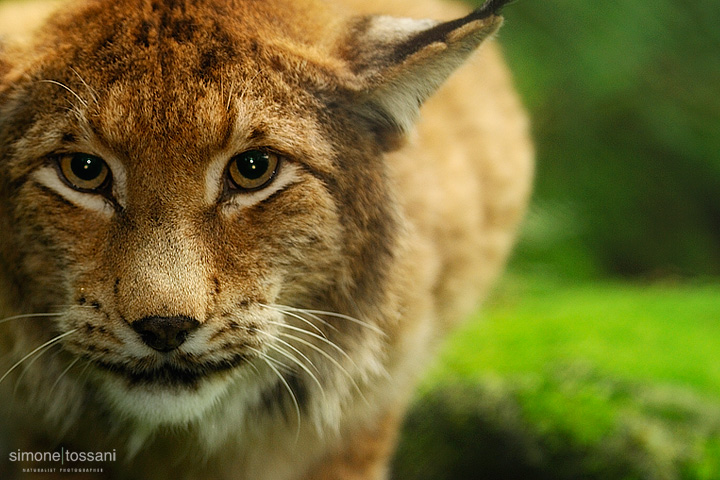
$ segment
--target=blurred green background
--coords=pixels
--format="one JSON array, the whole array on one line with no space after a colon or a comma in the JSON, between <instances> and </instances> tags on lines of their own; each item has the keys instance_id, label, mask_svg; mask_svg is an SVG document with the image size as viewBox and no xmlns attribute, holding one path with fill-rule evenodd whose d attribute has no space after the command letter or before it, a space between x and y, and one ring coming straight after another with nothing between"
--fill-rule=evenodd
<instances>
[{"instance_id":1,"label":"blurred green background","mask_svg":"<svg viewBox=\"0 0 720 480\"><path fill-rule=\"evenodd\" d=\"M480 313L448 341L435 367L428 373L407 420L391 475L396 480L493 479L516 480L720 480L720 4L715 0L634 0L630 1L518 0L504 9L506 22L499 36L532 119L538 153L535 195L510 267Z\"/></svg>"},{"instance_id":2,"label":"blurred green background","mask_svg":"<svg viewBox=\"0 0 720 480\"><path fill-rule=\"evenodd\" d=\"M535 195L509 270L475 319L449 340L436 367L429 373L406 423L394 467L394 479L659 479L720 480L720 3L713 0L682 1L650 0L595 2L576 0L519 0L504 8L505 24L499 36L523 98L532 116L538 153Z\"/></svg>"},{"instance_id":3,"label":"blurred green background","mask_svg":"<svg viewBox=\"0 0 720 480\"><path fill-rule=\"evenodd\" d=\"M533 120L538 149L538 164L535 200L514 265L575 278L659 278L676 275L690 277L720 274L720 6L715 0L680 1L648 0L596 2L572 0L521 0L506 7L506 22L500 37Z\"/></svg>"}]
</instances>

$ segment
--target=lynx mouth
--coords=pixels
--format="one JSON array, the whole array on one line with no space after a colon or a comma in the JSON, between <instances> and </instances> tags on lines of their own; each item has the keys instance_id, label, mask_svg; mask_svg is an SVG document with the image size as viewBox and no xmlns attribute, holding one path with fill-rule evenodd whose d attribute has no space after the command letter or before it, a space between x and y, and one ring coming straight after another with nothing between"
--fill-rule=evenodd
<instances>
[{"instance_id":1,"label":"lynx mouth","mask_svg":"<svg viewBox=\"0 0 720 480\"><path fill-rule=\"evenodd\" d=\"M192 363L166 363L152 367L108 362L93 362L97 370L101 375L97 382L102 402L120 419L127 419L144 428L153 428L162 426L185 425L203 418L209 412L220 404L222 399L234 383L234 373L240 371L246 360L245 355L236 355L223 360Z\"/></svg>"},{"instance_id":2,"label":"lynx mouth","mask_svg":"<svg viewBox=\"0 0 720 480\"><path fill-rule=\"evenodd\" d=\"M239 354L220 361L181 365L169 363L150 368L134 367L124 364L99 361L94 362L99 368L124 379L129 387L151 386L156 387L198 389L202 381L217 377L234 369L248 360L247 356Z\"/></svg>"}]
</instances>

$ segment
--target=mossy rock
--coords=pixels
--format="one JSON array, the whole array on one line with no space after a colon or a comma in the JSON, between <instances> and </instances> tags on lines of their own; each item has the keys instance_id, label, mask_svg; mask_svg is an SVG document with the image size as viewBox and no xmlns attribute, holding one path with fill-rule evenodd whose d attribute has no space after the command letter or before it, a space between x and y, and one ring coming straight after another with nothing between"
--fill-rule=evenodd
<instances>
[{"instance_id":1,"label":"mossy rock","mask_svg":"<svg viewBox=\"0 0 720 480\"><path fill-rule=\"evenodd\" d=\"M720 478L720 405L682 389L643 385L611 380L589 371L564 368L542 379L488 380L472 384L455 383L436 386L420 396L407 416L393 467L392 479L399 480L521 479L526 480L708 480ZM609 413L598 416L596 411L600 402L587 400L587 391L601 391ZM557 404L552 411L543 410L549 397ZM601 419L604 431L588 423L597 422ZM560 418L565 410L571 418ZM611 422L602 416L611 416Z\"/></svg>"}]
</instances>

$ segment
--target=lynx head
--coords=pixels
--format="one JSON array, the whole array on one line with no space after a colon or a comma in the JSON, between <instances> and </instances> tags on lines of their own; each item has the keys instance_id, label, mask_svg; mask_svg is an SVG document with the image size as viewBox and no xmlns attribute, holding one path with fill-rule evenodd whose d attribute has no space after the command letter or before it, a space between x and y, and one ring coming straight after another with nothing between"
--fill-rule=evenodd
<instances>
[{"instance_id":1,"label":"lynx head","mask_svg":"<svg viewBox=\"0 0 720 480\"><path fill-rule=\"evenodd\" d=\"M201 417L234 389L242 391L248 408L308 408L324 392L336 392L338 405L360 384L374 376L399 317L397 272L403 255L403 218L387 180L384 154L399 147L421 104L501 22L495 0L463 19L446 23L375 16L356 17L337 14L321 1L257 0L91 0L59 14L43 28L32 46L8 50L0 60L0 266L6 315L29 315L0 326L16 361L40 346L57 352L38 357L18 385L33 392L40 412L51 402L36 393L54 384L55 395L85 395L140 424L182 424ZM19 369L9 369L9 384Z\"/></svg>"}]
</instances>

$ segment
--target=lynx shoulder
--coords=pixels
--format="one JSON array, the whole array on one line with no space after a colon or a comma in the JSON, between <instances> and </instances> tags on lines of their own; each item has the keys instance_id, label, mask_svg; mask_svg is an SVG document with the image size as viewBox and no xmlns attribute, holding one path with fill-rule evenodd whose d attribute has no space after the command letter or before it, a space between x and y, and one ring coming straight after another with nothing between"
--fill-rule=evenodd
<instances>
[{"instance_id":1,"label":"lynx shoulder","mask_svg":"<svg viewBox=\"0 0 720 480\"><path fill-rule=\"evenodd\" d=\"M169 479L228 478L262 480L384 478L397 430L419 373L444 334L477 307L506 260L530 190L533 157L526 118L493 37L502 23L500 0L492 0L470 13L450 3L295 0L82 0L70 2L3 2L0 6L0 443L0 477L13 478L20 469L37 467L30 452L109 452L98 478ZM85 457L76 457L78 467L98 467Z\"/></svg>"}]
</instances>

